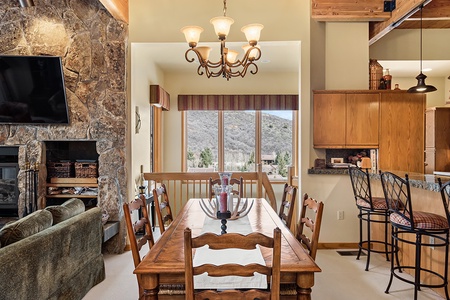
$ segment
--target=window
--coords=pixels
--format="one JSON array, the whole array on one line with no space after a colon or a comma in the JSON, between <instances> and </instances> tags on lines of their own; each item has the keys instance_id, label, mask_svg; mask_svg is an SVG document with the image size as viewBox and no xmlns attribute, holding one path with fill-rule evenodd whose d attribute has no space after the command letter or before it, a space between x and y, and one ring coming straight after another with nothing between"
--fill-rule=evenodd
<instances>
[{"instance_id":1,"label":"window","mask_svg":"<svg viewBox=\"0 0 450 300\"><path fill-rule=\"evenodd\" d=\"M224 119L224 144L223 148L224 152L224 162L223 171L255 171L255 111L223 111Z\"/></svg>"},{"instance_id":2,"label":"window","mask_svg":"<svg viewBox=\"0 0 450 300\"><path fill-rule=\"evenodd\" d=\"M268 174L269 178L274 180L279 179L284 181L287 177L287 168L297 160L293 160L295 124L296 115L295 111L200 111L190 110L186 112L186 160L184 164L188 172L244 171L256 171L256 164L262 164L262 170ZM223 141L218 137L223 136Z\"/></svg>"},{"instance_id":3,"label":"window","mask_svg":"<svg viewBox=\"0 0 450 300\"><path fill-rule=\"evenodd\" d=\"M218 170L218 122L218 111L188 111L186 128L187 134L187 146L186 163L188 172L212 172Z\"/></svg>"},{"instance_id":4,"label":"window","mask_svg":"<svg viewBox=\"0 0 450 300\"><path fill-rule=\"evenodd\" d=\"M288 171L287 167L292 164L293 142L293 115L292 111L262 111L261 122L261 157L262 171L267 173L270 179L287 179Z\"/></svg>"}]
</instances>

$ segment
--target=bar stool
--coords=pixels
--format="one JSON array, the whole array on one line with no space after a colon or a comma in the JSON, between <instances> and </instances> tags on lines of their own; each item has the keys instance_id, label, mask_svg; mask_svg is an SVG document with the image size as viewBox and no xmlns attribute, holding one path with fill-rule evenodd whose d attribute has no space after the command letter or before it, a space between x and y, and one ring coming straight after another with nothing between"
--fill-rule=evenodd
<instances>
[{"instance_id":1,"label":"bar stool","mask_svg":"<svg viewBox=\"0 0 450 300\"><path fill-rule=\"evenodd\" d=\"M384 253L388 262L389 260L390 248L392 244L388 242L389 212L385 198L376 197L372 197L371 190L370 180L368 171L364 172L361 168L355 167L349 167L349 172L357 208L359 209L358 217L359 219L359 239L357 260L359 260L362 250L367 251L367 259L365 271L368 271L370 260L371 252L380 253ZM384 240L373 240L371 237L371 223L377 223L384 224ZM367 222L367 238L363 240L363 222ZM374 244L384 245L384 250L373 249L372 246Z\"/></svg>"},{"instance_id":2,"label":"bar stool","mask_svg":"<svg viewBox=\"0 0 450 300\"><path fill-rule=\"evenodd\" d=\"M410 185L407 173L404 179L390 172L385 172L380 174L384 193L390 212L390 222L392 226L391 240L415 246L415 258L414 265L400 265L397 260L397 265L395 266L393 260L394 251L391 251L391 266L390 279L387 287L385 293L388 293L394 276L400 280L414 285L414 300L416 300L418 292L422 287L437 288L445 288L446 300L450 299L447 289L448 281L448 261L449 239L449 220L448 201L445 196L448 198L449 188L448 183L441 188L444 207L446 217L432 213L413 210L410 191ZM421 266L421 255L423 247L445 247L445 269L444 274L440 274L433 270L425 268ZM421 273L427 275L427 277L436 277L439 282L434 284L421 282ZM414 276L414 281L401 274L403 269L409 270L413 270ZM412 240L407 238L412 234L416 237ZM434 244L429 241L430 237L434 239Z\"/></svg>"}]
</instances>

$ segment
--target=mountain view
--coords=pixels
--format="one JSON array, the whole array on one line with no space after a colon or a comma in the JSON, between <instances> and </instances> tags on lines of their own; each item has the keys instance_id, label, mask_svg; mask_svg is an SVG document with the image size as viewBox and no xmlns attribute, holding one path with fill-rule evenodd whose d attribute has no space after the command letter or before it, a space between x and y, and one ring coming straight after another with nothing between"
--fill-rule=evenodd
<instances>
[{"instance_id":1,"label":"mountain view","mask_svg":"<svg viewBox=\"0 0 450 300\"><path fill-rule=\"evenodd\" d=\"M224 117L224 127L225 131L224 138L225 162L227 170L254 170L255 132L255 112L240 111L238 112L225 112ZM187 117L188 159L189 167L193 168L200 167L214 167L217 163L218 127L218 113L215 111L189 111ZM262 157L269 160L262 163L273 164L276 156L279 154L288 159L285 164L290 164L290 160L292 149L292 120L283 118L273 114L263 112L261 125L262 137ZM207 148L211 149L212 163L213 166L202 166L201 159L202 152Z\"/></svg>"}]
</instances>

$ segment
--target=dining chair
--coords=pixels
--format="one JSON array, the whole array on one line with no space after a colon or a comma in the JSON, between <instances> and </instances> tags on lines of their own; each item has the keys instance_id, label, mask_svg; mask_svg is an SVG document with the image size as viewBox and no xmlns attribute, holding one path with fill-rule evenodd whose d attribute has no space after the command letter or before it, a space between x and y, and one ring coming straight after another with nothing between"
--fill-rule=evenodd
<instances>
[{"instance_id":1,"label":"dining chair","mask_svg":"<svg viewBox=\"0 0 450 300\"><path fill-rule=\"evenodd\" d=\"M185 283L186 300L211 299L231 300L240 299L279 299L280 291L281 238L281 231L278 227L273 230L273 238L260 233L251 233L247 235L243 235L238 233L230 233L219 235L208 232L193 238L191 230L187 227L184 232ZM197 266L193 266L193 249L202 247L208 245L210 249L219 250L233 248L247 250L256 249L258 245L272 249L272 261L271 266L262 265L257 263L253 263L245 265L235 264L224 264L220 265L208 264L204 264ZM215 277L240 276L245 277L253 277L255 272L267 276L269 284L269 288L265 290L259 289L253 289L241 290L233 289L219 290L213 289L199 290L195 290L194 283L194 276L206 273L210 276Z\"/></svg>"},{"instance_id":2,"label":"dining chair","mask_svg":"<svg viewBox=\"0 0 450 300\"><path fill-rule=\"evenodd\" d=\"M244 186L242 177L238 178L240 179L232 178L230 179L229 184L233 186L232 195L238 195L241 199L243 196L243 186ZM220 178L214 179L213 180L210 176L209 183L209 199L211 199L216 196L215 195L214 186L221 185L221 181Z\"/></svg>"},{"instance_id":3,"label":"dining chair","mask_svg":"<svg viewBox=\"0 0 450 300\"><path fill-rule=\"evenodd\" d=\"M153 189L153 197L156 209L159 226L161 235L163 234L167 226L169 226L173 220L172 210L171 209L168 196L167 191L165 184L161 184L161 186L157 188Z\"/></svg>"},{"instance_id":4,"label":"dining chair","mask_svg":"<svg viewBox=\"0 0 450 300\"><path fill-rule=\"evenodd\" d=\"M154 244L153 231L152 233L145 197L142 193L138 198L134 200L129 203L124 203L123 206L128 236L130 244L134 265L136 267L140 264L141 258L140 251L145 244L147 244L150 250ZM131 217L131 215L136 211L139 215L139 209L142 216L140 219L133 223ZM143 290L140 283L140 278L138 274L136 274L137 279L138 283L139 293L139 297L143 296ZM139 233L143 233L142 237Z\"/></svg>"},{"instance_id":5,"label":"dining chair","mask_svg":"<svg viewBox=\"0 0 450 300\"><path fill-rule=\"evenodd\" d=\"M358 254L356 259L359 260L363 249L365 252L366 250L367 256L365 271L369 270L370 261L372 252L377 253L381 253L385 255L387 261L389 261L389 257L391 244L388 237L388 230L390 227L389 216L390 212L385 197L372 197L370 179L369 173L358 167L349 167L348 169L352 186L355 202L359 212L357 216L359 220L359 231ZM379 240L372 238L372 229L371 225L374 223L379 224L383 224L384 230L384 238ZM398 248L394 245L397 261L398 259ZM382 246L382 248L374 248L375 243ZM363 237L364 227L366 230L366 238ZM363 226L364 222L368 226Z\"/></svg>"},{"instance_id":6,"label":"dining chair","mask_svg":"<svg viewBox=\"0 0 450 300\"><path fill-rule=\"evenodd\" d=\"M445 216L423 211L414 210L411 195L409 178L407 174L402 178L390 172L381 172L381 181L386 200L390 211L390 222L392 226L391 239L392 243L396 241L415 246L415 257L413 265L402 265L406 264L403 260L401 265L397 260L397 265L394 265L394 251L391 247L391 263L390 278L385 293L389 293L390 288L394 277L404 282L414 285L414 300L416 300L418 292L422 287L435 288L444 288L447 300L450 299L447 288L448 280L449 223L448 198L450 188L448 184L443 185L439 182L441 189L442 199L444 208L443 212ZM422 254L426 247L433 247L436 252L438 247L445 247L444 253L445 258L444 269L442 275L422 264ZM403 270L408 270L412 272L413 279L405 276ZM431 283L426 283L421 280L425 277L432 279Z\"/></svg>"},{"instance_id":7,"label":"dining chair","mask_svg":"<svg viewBox=\"0 0 450 300\"><path fill-rule=\"evenodd\" d=\"M285 225L290 229L292 220L294 213L295 204L297 191L297 187L291 186L286 183L284 186L281 203L278 215Z\"/></svg>"},{"instance_id":8,"label":"dining chair","mask_svg":"<svg viewBox=\"0 0 450 300\"><path fill-rule=\"evenodd\" d=\"M301 208L301 215L298 222L297 227L296 239L309 251L309 255L315 260L317 251L321 225L323 211L324 205L322 201L318 202L318 201L310 197L305 193L302 201ZM308 234L305 230L305 227L309 229ZM309 218L311 217L307 214L315 216L313 218Z\"/></svg>"}]
</instances>

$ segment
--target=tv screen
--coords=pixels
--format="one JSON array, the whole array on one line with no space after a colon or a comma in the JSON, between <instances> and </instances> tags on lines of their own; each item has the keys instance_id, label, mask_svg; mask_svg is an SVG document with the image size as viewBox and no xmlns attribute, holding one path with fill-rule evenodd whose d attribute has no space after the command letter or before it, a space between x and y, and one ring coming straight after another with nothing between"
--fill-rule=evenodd
<instances>
[{"instance_id":1,"label":"tv screen","mask_svg":"<svg viewBox=\"0 0 450 300\"><path fill-rule=\"evenodd\" d=\"M20 56L0 55L0 123L15 124L69 124L68 110L61 59L60 57L46 56Z\"/></svg>"}]
</instances>

